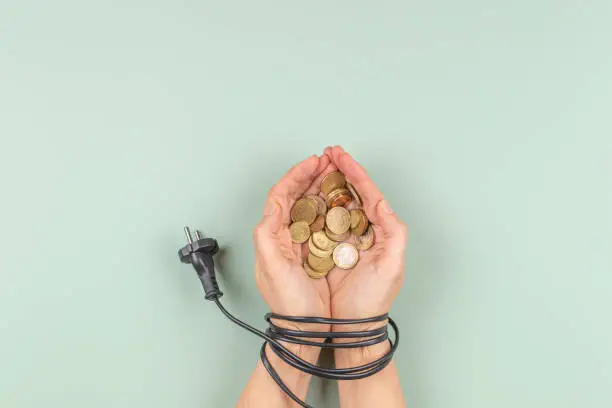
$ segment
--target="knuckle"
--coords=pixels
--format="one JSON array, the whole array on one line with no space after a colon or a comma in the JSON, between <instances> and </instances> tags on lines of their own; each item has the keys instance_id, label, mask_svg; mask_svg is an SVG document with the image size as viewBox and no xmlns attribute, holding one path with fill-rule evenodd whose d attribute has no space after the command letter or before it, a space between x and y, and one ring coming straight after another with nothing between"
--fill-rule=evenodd
<instances>
[{"instance_id":1,"label":"knuckle","mask_svg":"<svg viewBox=\"0 0 612 408\"><path fill-rule=\"evenodd\" d=\"M259 223L254 227L252 232L253 238L256 241L261 238L265 231L263 224Z\"/></svg>"}]
</instances>

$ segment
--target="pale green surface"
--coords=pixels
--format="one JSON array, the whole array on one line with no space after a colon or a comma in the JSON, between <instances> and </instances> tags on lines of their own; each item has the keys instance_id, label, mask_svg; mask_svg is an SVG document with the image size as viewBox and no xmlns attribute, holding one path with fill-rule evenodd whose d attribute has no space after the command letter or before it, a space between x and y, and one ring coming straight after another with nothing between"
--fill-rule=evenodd
<instances>
[{"instance_id":1,"label":"pale green surface","mask_svg":"<svg viewBox=\"0 0 612 408\"><path fill-rule=\"evenodd\" d=\"M270 186L295 162L329 144L341 143L362 162L411 229L406 285L392 311L404 334L396 361L411 408L534 407L612 407L612 252L612 2L598 1L295 2L291 1L226 2L124 1L0 1L0 163L2 187L0 249L0 407L44 407L231 407L258 357L260 341L228 323L212 304L205 303L196 276L178 261L175 251L184 242L181 227L187 222L217 237L227 250L220 267L228 308L261 327L266 308L253 285L251 234Z\"/></svg>"}]
</instances>

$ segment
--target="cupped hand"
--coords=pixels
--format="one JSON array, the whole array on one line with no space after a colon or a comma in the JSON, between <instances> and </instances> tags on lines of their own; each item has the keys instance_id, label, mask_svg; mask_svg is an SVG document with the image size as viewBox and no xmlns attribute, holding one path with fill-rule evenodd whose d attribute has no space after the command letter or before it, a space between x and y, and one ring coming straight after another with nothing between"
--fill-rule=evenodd
<instances>
[{"instance_id":1,"label":"cupped hand","mask_svg":"<svg viewBox=\"0 0 612 408\"><path fill-rule=\"evenodd\" d=\"M326 148L324 153L354 187L360 195L364 210L373 227L375 234L375 244L367 251L360 251L360 260L353 269L345 270L334 268L327 276L331 298L332 318L361 318L377 316L388 312L403 282L405 263L405 252L408 234L407 226L400 220L366 172L354 159L339 146Z\"/></svg>"},{"instance_id":2,"label":"cupped hand","mask_svg":"<svg viewBox=\"0 0 612 408\"><path fill-rule=\"evenodd\" d=\"M253 233L255 248L255 275L258 288L268 306L273 313L296 316L307 316L330 317L330 294L326 279L311 279L306 273L303 266L303 257L305 250L301 244L293 244L289 230L290 211L296 200L307 194L318 194L321 178L333 169L330 156L324 155L310 157L293 167L270 191L265 205L263 219L255 228ZM299 324L290 325L295 328L305 330Z\"/></svg>"}]
</instances>

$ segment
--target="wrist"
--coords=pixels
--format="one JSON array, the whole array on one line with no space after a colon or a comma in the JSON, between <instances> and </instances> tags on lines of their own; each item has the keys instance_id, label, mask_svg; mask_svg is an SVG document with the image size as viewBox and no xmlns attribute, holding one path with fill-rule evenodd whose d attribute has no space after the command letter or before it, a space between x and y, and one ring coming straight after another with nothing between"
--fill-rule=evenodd
<instances>
[{"instance_id":1,"label":"wrist","mask_svg":"<svg viewBox=\"0 0 612 408\"><path fill-rule=\"evenodd\" d=\"M361 348L339 349L335 349L335 361L337 368L343 368L356 367L370 363L384 356L390 349L390 345L388 341L384 341L384 342L370 346Z\"/></svg>"},{"instance_id":2,"label":"wrist","mask_svg":"<svg viewBox=\"0 0 612 408\"><path fill-rule=\"evenodd\" d=\"M329 332L331 329L331 325L314 323L300 323L272 318L271 323L279 328L299 332L311 332L315 333L322 332ZM321 349L320 347L289 342L289 341L278 340L281 344L293 354L301 359L313 364L317 362ZM302 371L294 368L286 363L272 350L270 344L267 345L266 352L271 362L277 362L291 369L293 372L305 375ZM301 337L298 335L294 339L315 343L322 343L327 339L324 337Z\"/></svg>"},{"instance_id":3,"label":"wrist","mask_svg":"<svg viewBox=\"0 0 612 408\"><path fill-rule=\"evenodd\" d=\"M266 355L271 365L277 373L285 385L299 398L303 400L305 399L309 383L312 375L295 368L284 361L273 351L269 343L265 350ZM284 341L279 342L290 352L301 359L311 364L316 364L321 351L320 347L292 343ZM330 327L326 325L295 324L291 322L275 322L276 326L291 330L307 331L318 332L329 331ZM314 342L323 342L325 338L302 338L300 339ZM287 403L293 403L288 396L284 396L287 398Z\"/></svg>"},{"instance_id":4,"label":"wrist","mask_svg":"<svg viewBox=\"0 0 612 408\"><path fill-rule=\"evenodd\" d=\"M366 364L376 360L385 355L390 349L390 345L387 339L379 343L369 346L353 348L341 348L335 349L335 360L337 368L343 368L354 367ZM383 321L364 324L340 325L334 325L332 331L342 332L359 331L368 331L380 328L387 325L387 320ZM369 339L368 337L365 338L342 338L334 339L334 343L343 343Z\"/></svg>"}]
</instances>

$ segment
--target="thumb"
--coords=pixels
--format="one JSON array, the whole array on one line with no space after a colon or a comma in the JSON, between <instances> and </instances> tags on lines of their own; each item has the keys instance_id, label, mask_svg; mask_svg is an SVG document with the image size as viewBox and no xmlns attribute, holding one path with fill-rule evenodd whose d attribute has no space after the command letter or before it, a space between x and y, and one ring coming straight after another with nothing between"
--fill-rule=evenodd
<instances>
[{"instance_id":1,"label":"thumb","mask_svg":"<svg viewBox=\"0 0 612 408\"><path fill-rule=\"evenodd\" d=\"M383 199L378 204L376 210L376 218L375 223L380 226L383 232L386 246L394 253L401 253L406 247L408 236L408 228L393 211L387 200Z\"/></svg>"},{"instance_id":2,"label":"thumb","mask_svg":"<svg viewBox=\"0 0 612 408\"><path fill-rule=\"evenodd\" d=\"M276 234L280 228L282 219L282 212L278 203L274 198L269 198L264 207L264 214L260 223L253 229L253 235L255 250L259 253L265 256L270 255L276 248Z\"/></svg>"}]
</instances>

